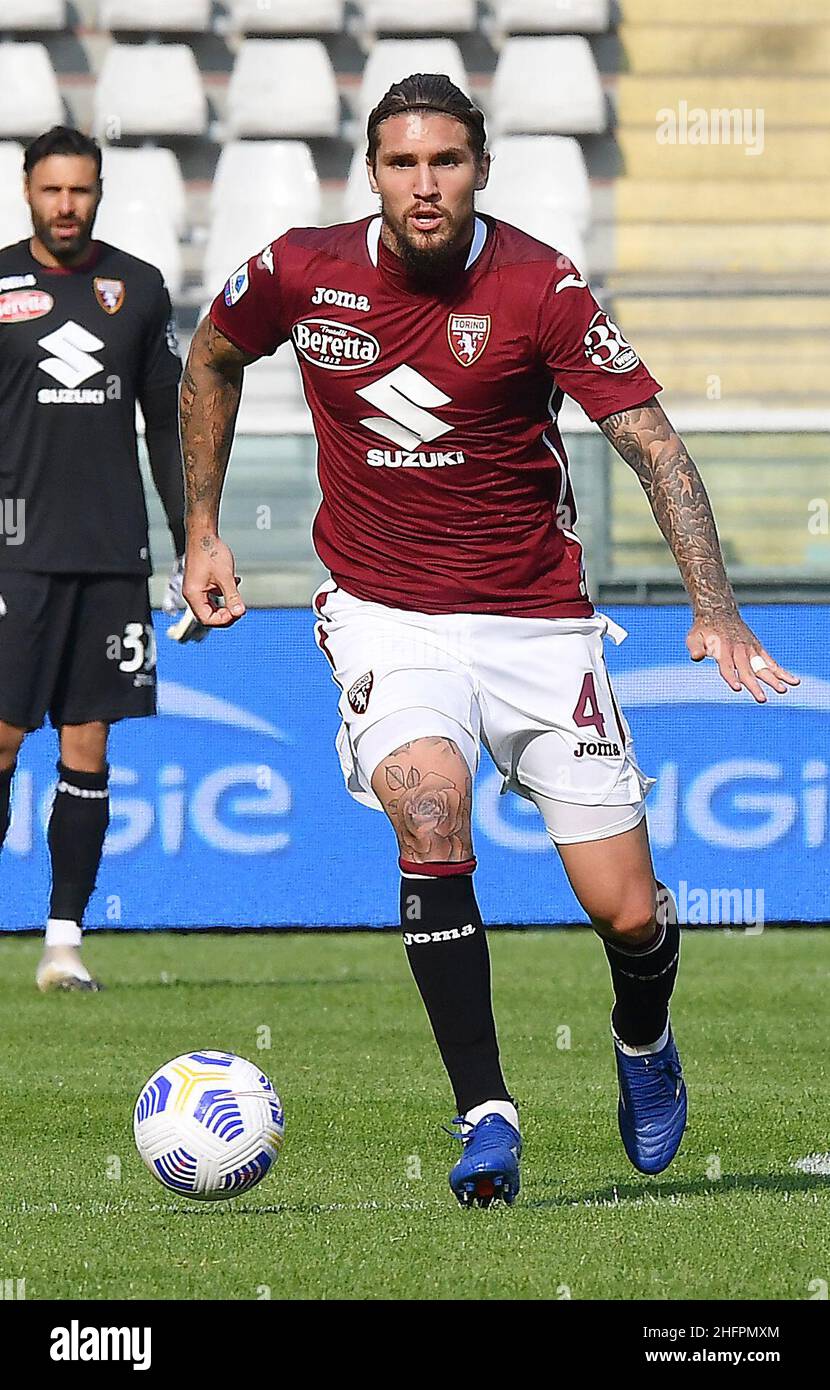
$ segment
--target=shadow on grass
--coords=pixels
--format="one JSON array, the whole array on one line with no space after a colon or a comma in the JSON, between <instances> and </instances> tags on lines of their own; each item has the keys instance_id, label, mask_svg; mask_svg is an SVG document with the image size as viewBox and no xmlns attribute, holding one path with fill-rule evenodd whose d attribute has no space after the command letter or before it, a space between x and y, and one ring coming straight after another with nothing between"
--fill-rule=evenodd
<instances>
[{"instance_id":1,"label":"shadow on grass","mask_svg":"<svg viewBox=\"0 0 830 1390\"><path fill-rule=\"evenodd\" d=\"M382 985L385 981L363 976L346 976L299 978L283 978L248 980L230 979L210 979L204 980L176 977L165 980L119 980L107 986L108 993L142 990L170 990L178 988L199 989L229 988L249 990L260 988L304 988L313 986Z\"/></svg>"},{"instance_id":2,"label":"shadow on grass","mask_svg":"<svg viewBox=\"0 0 830 1390\"><path fill-rule=\"evenodd\" d=\"M767 1192L787 1194L830 1189L830 1176L816 1174L783 1173L779 1174L725 1174L718 1180L708 1178L684 1181L654 1181L645 1177L639 1182L631 1181L572 1195L562 1195L525 1201L524 1206L541 1209L583 1206L619 1206L631 1201L659 1204L681 1197L712 1196L735 1192ZM553 1179L543 1179L534 1186L560 1187Z\"/></svg>"}]
</instances>

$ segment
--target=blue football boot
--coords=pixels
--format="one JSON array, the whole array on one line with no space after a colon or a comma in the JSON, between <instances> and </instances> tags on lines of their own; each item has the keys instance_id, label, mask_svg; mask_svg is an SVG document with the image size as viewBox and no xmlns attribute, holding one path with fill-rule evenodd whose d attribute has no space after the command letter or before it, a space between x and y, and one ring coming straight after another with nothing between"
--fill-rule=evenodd
<instances>
[{"instance_id":1,"label":"blue football boot","mask_svg":"<svg viewBox=\"0 0 830 1390\"><path fill-rule=\"evenodd\" d=\"M667 1168L678 1150L687 1123L687 1095L680 1061L673 1037L669 1030L668 1041L660 1051L650 1055L630 1056L622 1052L615 1039L614 1046L619 1083L618 1119L620 1132L626 1152L633 1165L644 1174L655 1175Z\"/></svg>"},{"instance_id":2,"label":"blue football boot","mask_svg":"<svg viewBox=\"0 0 830 1390\"><path fill-rule=\"evenodd\" d=\"M474 1126L459 1116L454 1121L458 1131L446 1131L462 1142L463 1152L449 1175L450 1187L463 1207L487 1207L500 1200L511 1206L520 1190L519 1161L522 1149L521 1137L518 1131L498 1113L485 1114Z\"/></svg>"}]
</instances>

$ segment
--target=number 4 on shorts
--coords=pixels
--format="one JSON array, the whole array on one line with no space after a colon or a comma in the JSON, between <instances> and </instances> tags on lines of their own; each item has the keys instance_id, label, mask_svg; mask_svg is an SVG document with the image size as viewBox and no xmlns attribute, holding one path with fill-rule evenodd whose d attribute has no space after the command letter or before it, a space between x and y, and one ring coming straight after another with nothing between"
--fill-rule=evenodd
<instances>
[{"instance_id":1,"label":"number 4 on shorts","mask_svg":"<svg viewBox=\"0 0 830 1390\"><path fill-rule=\"evenodd\" d=\"M583 679L578 699L572 715L573 720L575 725L580 728L591 726L595 728L600 738L605 738L605 721L600 709L595 686L593 672L587 672Z\"/></svg>"}]
</instances>

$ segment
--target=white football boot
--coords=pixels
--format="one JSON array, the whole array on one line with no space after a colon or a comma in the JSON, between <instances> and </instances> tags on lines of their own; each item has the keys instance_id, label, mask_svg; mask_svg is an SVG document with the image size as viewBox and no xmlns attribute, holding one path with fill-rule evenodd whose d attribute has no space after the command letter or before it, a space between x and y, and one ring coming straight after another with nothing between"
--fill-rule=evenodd
<instances>
[{"instance_id":1,"label":"white football boot","mask_svg":"<svg viewBox=\"0 0 830 1390\"><path fill-rule=\"evenodd\" d=\"M36 987L44 993L56 990L98 992L101 988L100 983L92 977L80 957L81 930L76 923L51 919L47 925L45 947L36 972Z\"/></svg>"}]
</instances>

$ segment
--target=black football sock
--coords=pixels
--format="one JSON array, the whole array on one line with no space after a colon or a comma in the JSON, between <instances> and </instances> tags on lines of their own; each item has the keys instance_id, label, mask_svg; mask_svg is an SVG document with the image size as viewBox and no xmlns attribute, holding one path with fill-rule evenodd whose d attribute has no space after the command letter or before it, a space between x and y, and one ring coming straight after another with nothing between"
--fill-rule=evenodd
<instances>
[{"instance_id":1,"label":"black football sock","mask_svg":"<svg viewBox=\"0 0 830 1390\"><path fill-rule=\"evenodd\" d=\"M658 883L657 929L653 940L640 947L628 948L603 940L610 967L615 997L612 1019L613 1029L620 1041L633 1047L647 1046L659 1040L667 1025L669 1004L677 974L680 944L680 932L674 900L664 885Z\"/></svg>"},{"instance_id":2,"label":"black football sock","mask_svg":"<svg viewBox=\"0 0 830 1390\"><path fill-rule=\"evenodd\" d=\"M452 1086L459 1115L488 1100L512 1101L502 1074L491 999L490 961L486 935L475 896L472 876L475 860L466 865L402 864L400 911L405 949ZM409 871L430 877L410 877Z\"/></svg>"},{"instance_id":3,"label":"black football sock","mask_svg":"<svg viewBox=\"0 0 830 1390\"><path fill-rule=\"evenodd\" d=\"M49 917L80 923L94 887L109 819L108 768L98 773L72 770L59 760L57 766L59 781L48 827L48 840L52 869L52 887Z\"/></svg>"},{"instance_id":4,"label":"black football sock","mask_svg":"<svg viewBox=\"0 0 830 1390\"><path fill-rule=\"evenodd\" d=\"M10 804L11 784L17 763L6 769L0 769L0 848L3 845L10 822Z\"/></svg>"}]
</instances>

